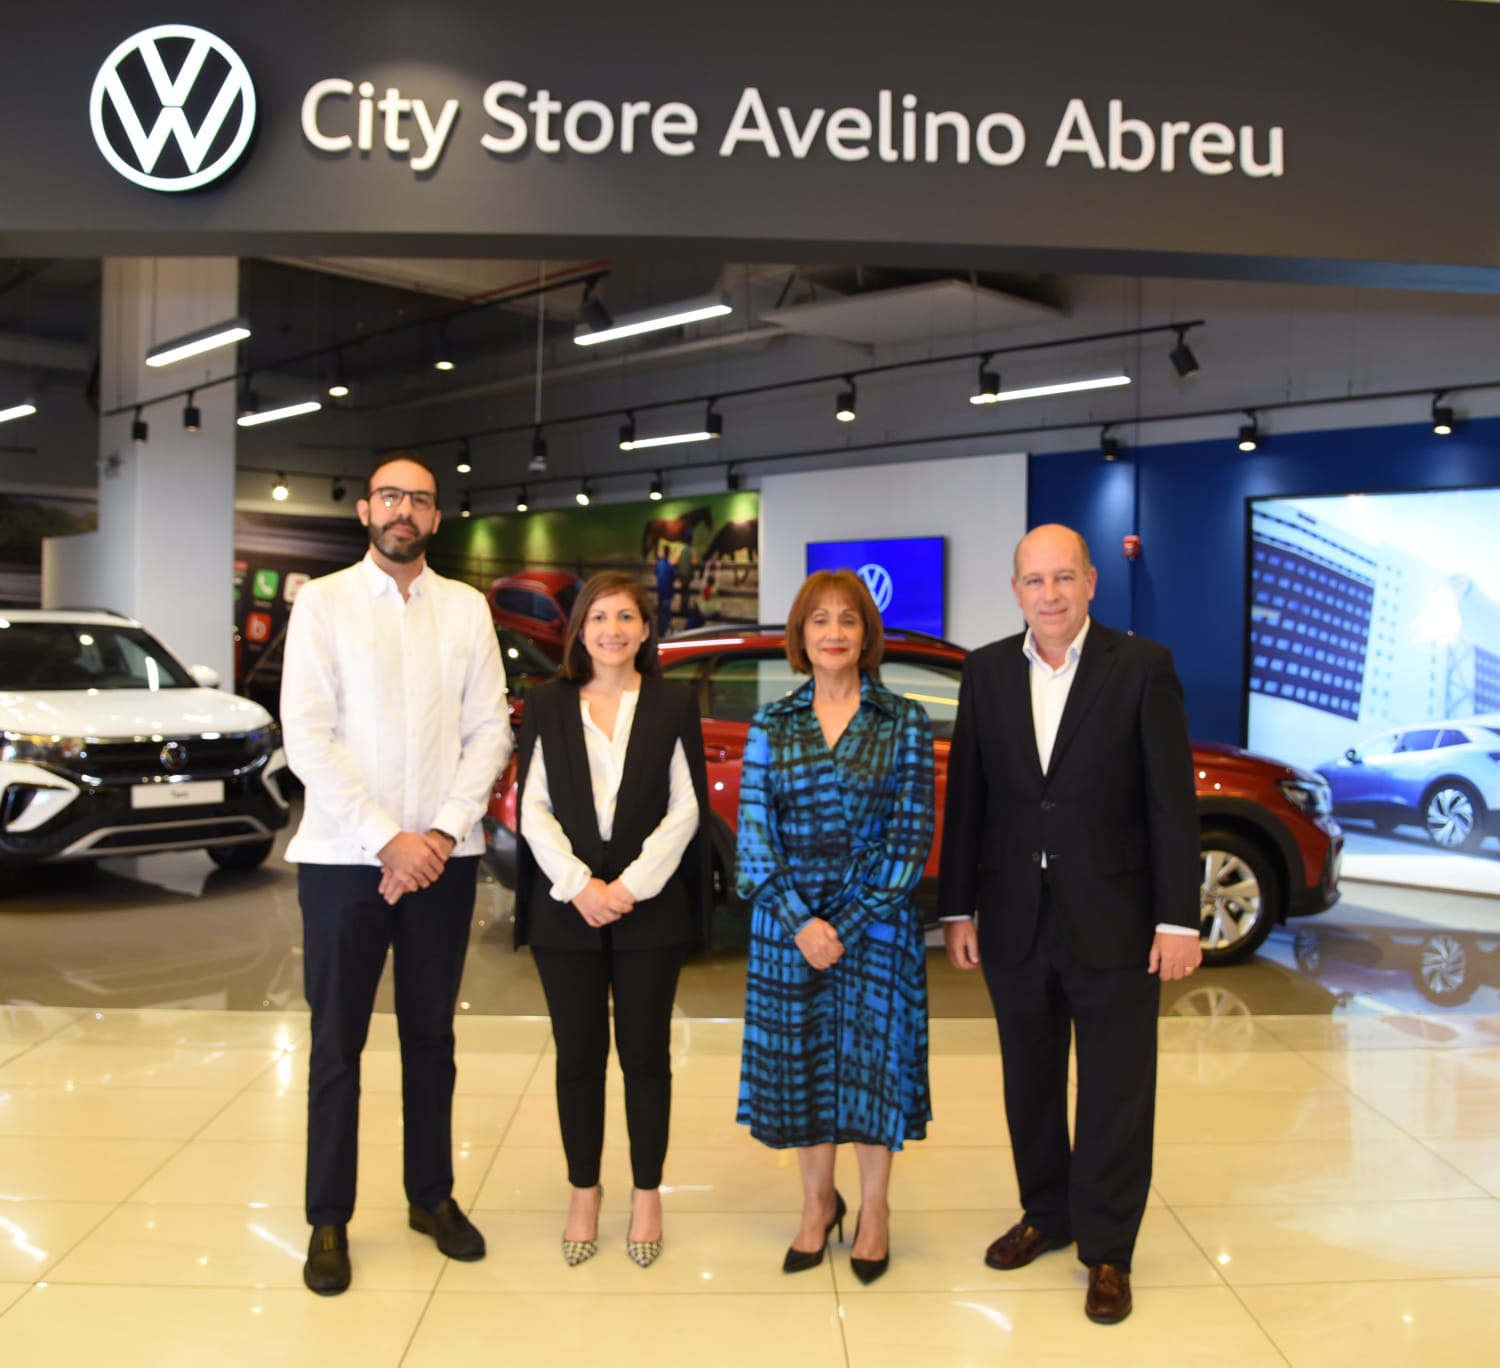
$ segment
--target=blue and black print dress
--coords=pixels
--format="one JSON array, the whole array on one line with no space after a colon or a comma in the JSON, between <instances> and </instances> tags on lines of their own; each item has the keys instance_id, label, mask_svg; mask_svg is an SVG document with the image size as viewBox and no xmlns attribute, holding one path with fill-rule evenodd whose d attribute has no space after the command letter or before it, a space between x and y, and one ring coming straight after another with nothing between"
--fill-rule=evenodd
<instances>
[{"instance_id":1,"label":"blue and black print dress","mask_svg":"<svg viewBox=\"0 0 1500 1368\"><path fill-rule=\"evenodd\" d=\"M925 938L912 894L923 872L933 834L933 741L927 712L865 676L859 708L831 751L813 709L813 682L756 713L745 746L738 826L738 890L753 905L738 1118L760 1142L779 1148L857 1141L900 1151L905 1140L922 1139L930 1116ZM814 915L830 921L844 945L843 957L827 971L813 970L793 941L795 933Z\"/></svg>"}]
</instances>

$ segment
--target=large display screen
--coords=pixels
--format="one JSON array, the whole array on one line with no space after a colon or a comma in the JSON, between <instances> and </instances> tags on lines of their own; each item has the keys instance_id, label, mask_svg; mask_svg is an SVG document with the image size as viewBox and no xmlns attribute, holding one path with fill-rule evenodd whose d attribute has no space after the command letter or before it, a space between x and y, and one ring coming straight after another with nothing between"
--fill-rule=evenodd
<instances>
[{"instance_id":1,"label":"large display screen","mask_svg":"<svg viewBox=\"0 0 1500 1368\"><path fill-rule=\"evenodd\" d=\"M1393 882L1500 893L1500 553L1500 488L1250 500L1248 548L1247 737L1250 748L1320 773L1331 785L1335 815L1347 832L1345 874Z\"/></svg>"},{"instance_id":2,"label":"large display screen","mask_svg":"<svg viewBox=\"0 0 1500 1368\"><path fill-rule=\"evenodd\" d=\"M807 545L807 574L823 570L850 569L857 573L870 590L886 627L904 628L942 637L944 629L945 582L944 577L944 539L940 537L904 538L814 542Z\"/></svg>"}]
</instances>

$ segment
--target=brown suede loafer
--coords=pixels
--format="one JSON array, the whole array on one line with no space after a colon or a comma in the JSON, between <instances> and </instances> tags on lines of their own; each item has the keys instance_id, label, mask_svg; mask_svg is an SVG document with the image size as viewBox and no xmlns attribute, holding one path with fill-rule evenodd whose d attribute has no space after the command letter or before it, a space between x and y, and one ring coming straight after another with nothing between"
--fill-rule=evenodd
<instances>
[{"instance_id":1,"label":"brown suede loafer","mask_svg":"<svg viewBox=\"0 0 1500 1368\"><path fill-rule=\"evenodd\" d=\"M1049 1236L1022 1221L1016 1224L993 1242L986 1251L984 1258L986 1265L997 1270L1010 1271L1024 1267L1045 1252L1065 1247L1072 1242L1069 1237Z\"/></svg>"},{"instance_id":2,"label":"brown suede loafer","mask_svg":"<svg viewBox=\"0 0 1500 1368\"><path fill-rule=\"evenodd\" d=\"M1100 1324L1116 1324L1128 1317L1132 1310L1133 1304L1128 1273L1112 1265L1104 1264L1089 1268L1089 1282L1084 1311L1090 1320Z\"/></svg>"}]
</instances>

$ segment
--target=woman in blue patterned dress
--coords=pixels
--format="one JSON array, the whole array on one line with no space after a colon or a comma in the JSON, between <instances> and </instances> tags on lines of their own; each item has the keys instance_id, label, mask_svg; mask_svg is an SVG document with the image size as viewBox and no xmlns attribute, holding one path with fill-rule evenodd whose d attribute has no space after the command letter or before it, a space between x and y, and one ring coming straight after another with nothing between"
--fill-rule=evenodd
<instances>
[{"instance_id":1,"label":"woman in blue patterned dress","mask_svg":"<svg viewBox=\"0 0 1500 1368\"><path fill-rule=\"evenodd\" d=\"M738 889L753 906L738 1120L769 1147L797 1149L803 1189L802 1223L782 1265L790 1273L821 1264L828 1237L847 1210L834 1182L836 1145L853 1143L860 1173L861 1209L850 1263L866 1283L882 1275L889 1260L889 1186L893 1153L924 1134L930 1111L924 936L912 893L922 874L933 834L933 747L930 721L922 707L883 688L875 674L884 649L880 616L863 582L848 570L813 574L797 595L786 628L787 659L812 681L758 711L746 740L738 824Z\"/></svg>"}]
</instances>

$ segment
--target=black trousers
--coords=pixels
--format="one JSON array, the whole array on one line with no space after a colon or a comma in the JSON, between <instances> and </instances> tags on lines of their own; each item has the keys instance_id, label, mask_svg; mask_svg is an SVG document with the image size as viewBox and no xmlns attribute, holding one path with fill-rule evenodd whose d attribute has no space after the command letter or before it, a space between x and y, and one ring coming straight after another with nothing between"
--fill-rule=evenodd
<instances>
[{"instance_id":1,"label":"black trousers","mask_svg":"<svg viewBox=\"0 0 1500 1368\"><path fill-rule=\"evenodd\" d=\"M1152 1165L1160 982L1144 966L1103 970L1081 965L1066 944L1045 889L1036 940L1022 963L1010 966L981 960L997 1021L1003 1062L1005 1103L1025 1221L1048 1235L1076 1239L1079 1259L1087 1265L1112 1264L1128 1272L1149 1189ZM1070 1148L1067 1083L1070 1029L1077 1047L1077 1114Z\"/></svg>"},{"instance_id":2,"label":"black trousers","mask_svg":"<svg viewBox=\"0 0 1500 1368\"><path fill-rule=\"evenodd\" d=\"M300 864L297 877L303 920L305 994L312 1012L306 1192L307 1219L312 1226L348 1222L355 1203L361 1053L366 1041L376 991L389 949L393 952L395 1004L402 1065L405 1191L409 1201L428 1210L452 1194L451 1111L455 1077L453 1018L465 958L475 898L478 857L450 858L440 878L429 888L405 895L392 907L377 893L382 870L376 867Z\"/></svg>"},{"instance_id":3,"label":"black trousers","mask_svg":"<svg viewBox=\"0 0 1500 1368\"><path fill-rule=\"evenodd\" d=\"M668 1143L671 1103L670 1019L684 951L681 946L648 949L616 950L606 929L602 951L532 948L550 1013L557 1050L556 1087L559 1121L571 1185L587 1188L598 1184L605 1127L605 1081L610 1042L610 997L613 993L615 1040L625 1081L626 1114L634 1187L650 1191L659 1187Z\"/></svg>"}]
</instances>

